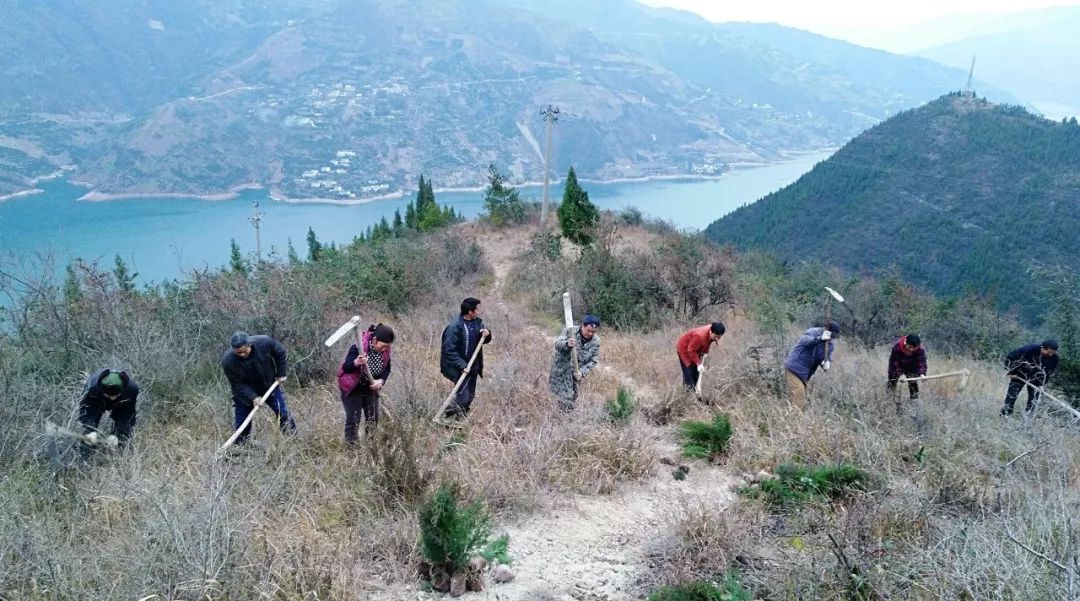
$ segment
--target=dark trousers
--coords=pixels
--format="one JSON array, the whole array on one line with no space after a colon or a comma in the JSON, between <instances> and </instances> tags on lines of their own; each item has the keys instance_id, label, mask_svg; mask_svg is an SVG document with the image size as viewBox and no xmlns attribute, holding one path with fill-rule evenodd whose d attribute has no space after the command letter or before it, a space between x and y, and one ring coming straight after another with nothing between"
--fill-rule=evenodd
<instances>
[{"instance_id":1,"label":"dark trousers","mask_svg":"<svg viewBox=\"0 0 1080 601\"><path fill-rule=\"evenodd\" d=\"M341 398L345 411L344 437L346 442L355 443L358 439L358 426L362 420L365 424L365 432L370 432L370 428L376 425L379 417L379 392L367 388L355 390L347 395L342 394Z\"/></svg>"},{"instance_id":2,"label":"dark trousers","mask_svg":"<svg viewBox=\"0 0 1080 601\"><path fill-rule=\"evenodd\" d=\"M1020 379L1010 378L1010 382L1008 388L1007 393L1001 413L1003 415L1011 415L1014 409L1014 405L1022 389L1026 386L1027 390L1027 401L1025 410L1029 411L1033 410L1035 401L1038 399L1038 390L1034 385L1026 383Z\"/></svg>"},{"instance_id":3,"label":"dark trousers","mask_svg":"<svg viewBox=\"0 0 1080 601\"><path fill-rule=\"evenodd\" d=\"M445 414L447 416L455 416L464 417L468 415L475 395L477 376L475 373L469 373L462 384L452 401L447 408Z\"/></svg>"},{"instance_id":4,"label":"dark trousers","mask_svg":"<svg viewBox=\"0 0 1080 601\"><path fill-rule=\"evenodd\" d=\"M683 365L681 358L679 360L679 364L682 371L683 383L685 387L692 390L696 390L696 386L700 375L697 365L693 364L689 366Z\"/></svg>"},{"instance_id":5,"label":"dark trousers","mask_svg":"<svg viewBox=\"0 0 1080 601\"><path fill-rule=\"evenodd\" d=\"M908 386L910 398L912 400L917 400L919 397L919 387L917 382L913 381L908 381ZM900 376L890 377L887 385L890 392L894 392ZM918 377L920 374L904 374L909 378Z\"/></svg>"},{"instance_id":6,"label":"dark trousers","mask_svg":"<svg viewBox=\"0 0 1080 601\"><path fill-rule=\"evenodd\" d=\"M96 432L103 414L109 412L113 421L113 433L118 439L122 447L131 439L136 421L136 403L132 400L127 400L114 403L88 402L80 404L79 421L83 428L84 433Z\"/></svg>"},{"instance_id":7,"label":"dark trousers","mask_svg":"<svg viewBox=\"0 0 1080 601\"><path fill-rule=\"evenodd\" d=\"M266 401L266 405L277 415L280 429L282 433L296 432L296 426L287 408L283 391L277 387ZM234 399L234 430L240 426L254 408L254 405L246 405L238 403ZM237 439L236 444L244 443L250 435L252 428L250 423Z\"/></svg>"}]
</instances>

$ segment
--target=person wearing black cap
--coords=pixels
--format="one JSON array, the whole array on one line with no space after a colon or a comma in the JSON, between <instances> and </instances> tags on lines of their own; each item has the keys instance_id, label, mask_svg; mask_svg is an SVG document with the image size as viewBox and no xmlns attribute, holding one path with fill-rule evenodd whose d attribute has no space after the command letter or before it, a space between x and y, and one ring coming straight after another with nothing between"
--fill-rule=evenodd
<instances>
[{"instance_id":1,"label":"person wearing black cap","mask_svg":"<svg viewBox=\"0 0 1080 601\"><path fill-rule=\"evenodd\" d=\"M580 382L597 366L601 342L597 332L601 325L599 317L590 314L585 316L580 327L568 332L564 330L554 344L555 352L549 375L549 388L558 401L560 410L569 411L574 409L579 392ZM576 348L578 358L578 371L574 370L572 358Z\"/></svg>"},{"instance_id":2,"label":"person wearing black cap","mask_svg":"<svg viewBox=\"0 0 1080 601\"><path fill-rule=\"evenodd\" d=\"M831 320L825 327L813 327L806 330L791 350L783 363L786 373L790 403L800 409L805 408L808 382L819 366L825 371L829 370L835 343L825 344L840 338L840 326ZM828 355L826 355L826 346L828 346Z\"/></svg>"},{"instance_id":3,"label":"person wearing black cap","mask_svg":"<svg viewBox=\"0 0 1080 601\"><path fill-rule=\"evenodd\" d=\"M235 332L230 339L230 349L225 352L221 364L231 388L234 408L234 429L239 428L260 398L266 393L275 381L285 382L287 372L287 352L283 345L269 336L259 335L249 335L243 332ZM280 430L284 433L295 432L296 426L287 408L283 390L279 385L265 402L278 417ZM251 423L241 434L235 443L240 444L246 441L251 431Z\"/></svg>"},{"instance_id":4,"label":"person wearing black cap","mask_svg":"<svg viewBox=\"0 0 1080 601\"><path fill-rule=\"evenodd\" d=\"M1027 387L1027 400L1025 411L1033 411L1040 387L1045 386L1050 376L1058 366L1058 341L1048 339L1039 344L1029 344L1012 351L1006 356L1005 363L1010 380L1005 400L1000 414L1007 417L1012 415L1016 399L1023 388Z\"/></svg>"},{"instance_id":5,"label":"person wearing black cap","mask_svg":"<svg viewBox=\"0 0 1080 601\"><path fill-rule=\"evenodd\" d=\"M126 372L114 369L104 368L94 373L87 382L79 407L79 421L86 435L97 437L100 419L108 411L113 421L113 433L117 438L121 446L125 446L131 439L136 421L136 403L140 388ZM89 447L84 447L84 452L89 451Z\"/></svg>"},{"instance_id":6,"label":"person wearing black cap","mask_svg":"<svg viewBox=\"0 0 1080 601\"><path fill-rule=\"evenodd\" d=\"M921 340L917 334L911 333L900 338L891 350L888 366L888 389L893 392L901 375L911 378L925 376L927 372L927 354L921 344ZM919 387L917 381L908 381L910 400L917 400L919 396Z\"/></svg>"},{"instance_id":7,"label":"person wearing black cap","mask_svg":"<svg viewBox=\"0 0 1080 601\"><path fill-rule=\"evenodd\" d=\"M681 335L676 344L677 353L685 387L691 390L695 390L701 372L705 369L703 362L704 357L709 351L712 345L718 343L727 329L722 322L717 321L710 324L692 329Z\"/></svg>"}]
</instances>

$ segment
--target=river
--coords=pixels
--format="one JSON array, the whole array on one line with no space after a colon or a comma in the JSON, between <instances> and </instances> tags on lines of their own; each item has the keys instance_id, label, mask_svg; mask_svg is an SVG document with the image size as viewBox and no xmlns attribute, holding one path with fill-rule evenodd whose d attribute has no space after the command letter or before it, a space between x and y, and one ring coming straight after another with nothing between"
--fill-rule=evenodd
<instances>
[{"instance_id":1,"label":"river","mask_svg":"<svg viewBox=\"0 0 1080 601\"><path fill-rule=\"evenodd\" d=\"M265 190L246 190L233 200L216 201L176 198L132 198L102 202L77 201L87 190L59 179L38 184L45 192L0 202L0 264L46 255L62 265L75 256L111 268L114 256L119 254L138 275L137 282L147 282L178 277L193 269L219 267L228 261L230 239L235 239L245 253L254 253L255 235L250 220L253 201L259 201L262 214L262 241L264 253L283 257L290 240L301 257L306 253L306 234L310 226L322 242L346 243L384 216L391 219L396 208L403 211L408 198L380 200L358 205L298 204L272 201ZM615 183L582 183L593 201L601 210L636 207L649 217L666 220L681 228L699 230L731 211L791 183L830 153L803 154L788 162L733 171L715 180L661 180ZM482 192L443 192L435 195L439 204L450 204L467 218L473 218L482 211ZM523 198L537 199L543 194L539 188L521 188ZM552 186L551 197L561 198L562 186Z\"/></svg>"}]
</instances>

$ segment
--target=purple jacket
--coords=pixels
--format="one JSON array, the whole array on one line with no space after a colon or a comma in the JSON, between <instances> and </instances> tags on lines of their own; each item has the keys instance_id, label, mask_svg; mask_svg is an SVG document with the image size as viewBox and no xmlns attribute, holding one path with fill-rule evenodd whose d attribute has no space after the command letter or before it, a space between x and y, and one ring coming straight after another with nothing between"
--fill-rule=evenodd
<instances>
[{"instance_id":1,"label":"purple jacket","mask_svg":"<svg viewBox=\"0 0 1080 601\"><path fill-rule=\"evenodd\" d=\"M366 376L366 370L360 367L355 366L354 362L360 355L357 345L351 345L343 362L339 367L337 378L340 391L347 396L359 388L369 388L371 383ZM391 370L391 357L390 346L381 351L382 357L383 369L381 373L371 375L376 379L387 380ZM362 336L362 343L366 354L370 351L373 335L372 331L365 331Z\"/></svg>"},{"instance_id":2,"label":"purple jacket","mask_svg":"<svg viewBox=\"0 0 1080 601\"><path fill-rule=\"evenodd\" d=\"M785 368L800 378L804 383L808 381L821 363L825 361L825 343L819 339L824 331L824 327L814 327L806 330L789 353L783 364ZM831 361L836 341L832 340L829 345L829 356L827 360Z\"/></svg>"}]
</instances>

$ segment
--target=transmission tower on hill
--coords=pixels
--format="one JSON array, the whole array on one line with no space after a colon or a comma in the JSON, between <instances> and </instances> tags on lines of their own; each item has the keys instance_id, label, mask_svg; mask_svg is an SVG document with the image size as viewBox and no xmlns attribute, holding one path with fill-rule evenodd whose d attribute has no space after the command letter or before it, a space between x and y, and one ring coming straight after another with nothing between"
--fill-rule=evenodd
<instances>
[{"instance_id":1,"label":"transmission tower on hill","mask_svg":"<svg viewBox=\"0 0 1080 601\"><path fill-rule=\"evenodd\" d=\"M974 98L973 80L973 76L975 64L976 55L973 55L971 65L964 92L963 93L964 96L970 98Z\"/></svg>"}]
</instances>

